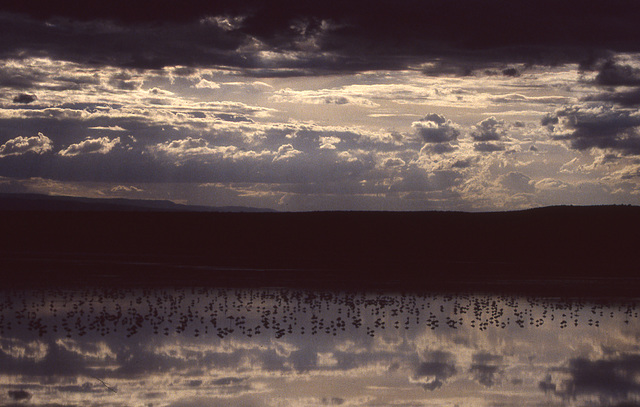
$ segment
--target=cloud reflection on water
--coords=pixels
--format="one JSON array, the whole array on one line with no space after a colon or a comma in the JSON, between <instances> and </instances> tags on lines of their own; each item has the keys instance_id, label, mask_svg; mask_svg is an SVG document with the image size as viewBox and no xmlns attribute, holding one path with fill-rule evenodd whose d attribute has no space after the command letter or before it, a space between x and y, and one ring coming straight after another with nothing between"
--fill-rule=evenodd
<instances>
[{"instance_id":1,"label":"cloud reflection on water","mask_svg":"<svg viewBox=\"0 0 640 407\"><path fill-rule=\"evenodd\" d=\"M319 292L284 289L244 290L220 289L128 290L75 290L5 291L0 299L0 406L30 405L243 406L452 406L631 405L640 397L640 349L637 312L633 303L608 304L484 295L432 295Z\"/></svg>"}]
</instances>

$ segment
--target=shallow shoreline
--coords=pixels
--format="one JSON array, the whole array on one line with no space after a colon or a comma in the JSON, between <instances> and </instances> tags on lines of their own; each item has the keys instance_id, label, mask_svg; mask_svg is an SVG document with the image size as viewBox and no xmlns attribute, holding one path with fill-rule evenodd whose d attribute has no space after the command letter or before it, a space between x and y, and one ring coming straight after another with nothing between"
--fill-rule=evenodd
<instances>
[{"instance_id":1,"label":"shallow shoreline","mask_svg":"<svg viewBox=\"0 0 640 407\"><path fill-rule=\"evenodd\" d=\"M425 212L420 213L372 212L258 213L118 212L0 211L2 230L0 237L0 276L5 287L54 286L167 286L292 287L320 289L419 291L476 291L556 296L618 297L633 298L640 296L640 267L635 236L640 227L640 207L557 207L515 212L487 213Z\"/></svg>"},{"instance_id":2,"label":"shallow shoreline","mask_svg":"<svg viewBox=\"0 0 640 407\"><path fill-rule=\"evenodd\" d=\"M108 261L103 258L71 258L50 257L3 258L0 263L4 279L3 288L10 289L68 288L73 289L94 287L119 289L140 288L154 289L196 287L245 288L284 288L327 291L385 292L454 294L470 293L575 299L605 302L618 299L640 299L640 279L619 277L594 277L584 278L564 277L537 279L513 276L508 278L508 271L513 265L503 266L499 273L506 277L482 278L481 267L490 268L494 273L498 272L496 265L432 265L429 276L398 270L385 273L381 270L369 271L333 269L267 269L221 268L172 263L126 261L122 262ZM477 274L474 278L470 276L472 270Z\"/></svg>"}]
</instances>

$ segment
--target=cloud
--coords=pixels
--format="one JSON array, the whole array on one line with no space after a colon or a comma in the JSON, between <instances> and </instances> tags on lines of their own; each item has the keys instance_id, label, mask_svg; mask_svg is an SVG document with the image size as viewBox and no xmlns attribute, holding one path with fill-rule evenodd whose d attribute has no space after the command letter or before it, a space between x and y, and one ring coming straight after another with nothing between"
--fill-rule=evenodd
<instances>
[{"instance_id":1,"label":"cloud","mask_svg":"<svg viewBox=\"0 0 640 407\"><path fill-rule=\"evenodd\" d=\"M278 147L277 154L274 158L273 161L287 160L291 159L304 153L300 151L295 149L292 144L285 144Z\"/></svg>"},{"instance_id":2,"label":"cloud","mask_svg":"<svg viewBox=\"0 0 640 407\"><path fill-rule=\"evenodd\" d=\"M508 94L503 94L489 97L489 101L490 100L495 103L516 103L539 104L559 104L567 102L570 98L563 96L526 96L521 94L515 93L510 93Z\"/></svg>"},{"instance_id":3,"label":"cloud","mask_svg":"<svg viewBox=\"0 0 640 407\"><path fill-rule=\"evenodd\" d=\"M292 364L293 368L298 372L306 372L310 370L314 370L318 368L318 355L316 351L311 347L308 347L292 352L287 359L287 362Z\"/></svg>"},{"instance_id":4,"label":"cloud","mask_svg":"<svg viewBox=\"0 0 640 407\"><path fill-rule=\"evenodd\" d=\"M211 89L219 89L220 87L219 83L214 82L204 79L200 79L200 80L195 86L195 88L200 89L204 88Z\"/></svg>"},{"instance_id":5,"label":"cloud","mask_svg":"<svg viewBox=\"0 0 640 407\"><path fill-rule=\"evenodd\" d=\"M575 399L579 396L587 395L594 395L602 398L618 400L640 395L640 383L635 379L640 373L640 356L631 354L612 359L591 360L584 358L571 359L567 367L562 369L569 377L561 383L541 382L540 388L546 391L553 390L555 384L555 394L567 398Z\"/></svg>"},{"instance_id":6,"label":"cloud","mask_svg":"<svg viewBox=\"0 0 640 407\"><path fill-rule=\"evenodd\" d=\"M89 127L87 128L93 130L110 131L127 131L127 130L121 127L116 125L117 126L99 126Z\"/></svg>"},{"instance_id":7,"label":"cloud","mask_svg":"<svg viewBox=\"0 0 640 407\"><path fill-rule=\"evenodd\" d=\"M208 147L208 143L204 139L187 137L186 139L175 140L156 146L156 150L160 151L173 156L180 157L200 155L213 153L215 150Z\"/></svg>"},{"instance_id":8,"label":"cloud","mask_svg":"<svg viewBox=\"0 0 640 407\"><path fill-rule=\"evenodd\" d=\"M93 139L89 138L79 143L69 145L66 149L60 150L58 154L65 157L69 157L87 154L108 154L116 145L120 144L120 138L109 139L108 137L102 137Z\"/></svg>"},{"instance_id":9,"label":"cloud","mask_svg":"<svg viewBox=\"0 0 640 407\"><path fill-rule=\"evenodd\" d=\"M535 192L535 186L531 179L527 176L521 173L517 172L511 172L501 177L500 182L504 187L513 191L525 193L531 193Z\"/></svg>"},{"instance_id":10,"label":"cloud","mask_svg":"<svg viewBox=\"0 0 640 407\"><path fill-rule=\"evenodd\" d=\"M328 398L325 397L321 399L321 403L324 405L333 406L339 406L345 403L346 400L342 398L338 397L334 397Z\"/></svg>"},{"instance_id":11,"label":"cloud","mask_svg":"<svg viewBox=\"0 0 640 407\"><path fill-rule=\"evenodd\" d=\"M456 374L457 372L456 368L453 362L454 359L451 353L439 351L435 351L427 355L427 361L420 363L411 379L415 383L419 383L423 389L432 391L441 387L445 381Z\"/></svg>"},{"instance_id":12,"label":"cloud","mask_svg":"<svg viewBox=\"0 0 640 407\"><path fill-rule=\"evenodd\" d=\"M516 68L510 67L511 68L506 68L502 70L502 74L505 76L514 77L516 77L520 75L520 73Z\"/></svg>"},{"instance_id":13,"label":"cloud","mask_svg":"<svg viewBox=\"0 0 640 407\"><path fill-rule=\"evenodd\" d=\"M492 143L476 143L474 146L474 150L480 152L486 152L488 153L500 151L504 151L505 147L504 146Z\"/></svg>"},{"instance_id":14,"label":"cloud","mask_svg":"<svg viewBox=\"0 0 640 407\"><path fill-rule=\"evenodd\" d=\"M9 397L13 400L18 401L27 400L31 398L32 397L31 393L28 392L24 390L9 390L8 393Z\"/></svg>"},{"instance_id":15,"label":"cloud","mask_svg":"<svg viewBox=\"0 0 640 407\"><path fill-rule=\"evenodd\" d=\"M405 165L405 161L400 158L394 157L388 157L390 158L386 158L383 162L382 165L387 168L392 167L401 167Z\"/></svg>"},{"instance_id":16,"label":"cloud","mask_svg":"<svg viewBox=\"0 0 640 407\"><path fill-rule=\"evenodd\" d=\"M640 88L633 88L635 89L613 92L608 92L600 93L593 95L586 96L581 100L588 101L594 101L609 102L617 104L623 106L627 107L631 107L640 105Z\"/></svg>"},{"instance_id":17,"label":"cloud","mask_svg":"<svg viewBox=\"0 0 640 407\"><path fill-rule=\"evenodd\" d=\"M555 179L549 178L545 178L535 183L535 188L541 190L564 190L571 189L571 185L563 181Z\"/></svg>"},{"instance_id":18,"label":"cloud","mask_svg":"<svg viewBox=\"0 0 640 407\"><path fill-rule=\"evenodd\" d=\"M153 145L148 147L148 151L151 152L157 164L174 166L182 168L187 179L202 176L207 180L220 174L232 177L255 177L268 172L269 164L273 162L285 161L297 156L300 152L294 149L290 144L280 146L277 152L264 149L256 150L234 145L215 145L202 138L187 137Z\"/></svg>"},{"instance_id":19,"label":"cloud","mask_svg":"<svg viewBox=\"0 0 640 407\"><path fill-rule=\"evenodd\" d=\"M243 396L230 398L228 397L205 397L201 396L191 397L186 397L183 399L169 403L166 407L198 407L204 405L214 407L264 407L265 405L264 401L250 396Z\"/></svg>"},{"instance_id":20,"label":"cloud","mask_svg":"<svg viewBox=\"0 0 640 407\"><path fill-rule=\"evenodd\" d=\"M581 150L595 148L615 150L627 155L635 155L640 154L640 140L637 129L640 124L640 113L636 110L616 108L611 106L587 105L575 105L557 110L552 114L545 116L540 123L549 129L554 139L568 141L571 148Z\"/></svg>"},{"instance_id":21,"label":"cloud","mask_svg":"<svg viewBox=\"0 0 640 407\"><path fill-rule=\"evenodd\" d=\"M202 380L190 379L191 380L187 380L183 383L188 387L198 387L202 386L203 382Z\"/></svg>"},{"instance_id":22,"label":"cloud","mask_svg":"<svg viewBox=\"0 0 640 407\"><path fill-rule=\"evenodd\" d=\"M34 95L21 93L13 98L13 102L15 103L24 104L28 104L33 102L38 98Z\"/></svg>"},{"instance_id":23,"label":"cloud","mask_svg":"<svg viewBox=\"0 0 640 407\"><path fill-rule=\"evenodd\" d=\"M46 75L39 70L32 67L19 67L5 61L1 61L0 64L0 86L10 88L24 90L30 89L40 82ZM0 22L2 19L0 16Z\"/></svg>"},{"instance_id":24,"label":"cloud","mask_svg":"<svg viewBox=\"0 0 640 407\"><path fill-rule=\"evenodd\" d=\"M498 355L494 355L487 353L477 353L473 355L470 371L476 381L484 386L489 387L493 386L496 382L496 376L501 370L502 356Z\"/></svg>"},{"instance_id":25,"label":"cloud","mask_svg":"<svg viewBox=\"0 0 640 407\"><path fill-rule=\"evenodd\" d=\"M222 66L254 70L255 75L285 75L363 71L375 69L404 69L418 62L443 61L435 70L441 72L446 68L466 66L470 72L477 67L499 66L499 72L511 80L520 71L512 66L519 63L540 64L580 63L585 67L593 65L592 61L611 51L638 52L640 46L633 40L639 36L634 10L627 0L596 0L588 9L577 0L568 0L560 7L550 0L514 4L503 0L481 5L471 0L453 3L430 1L425 3L407 2L390 5L386 0L373 3L357 0L344 5L309 1L274 0L266 3L255 0L209 2L195 1L178 9L169 2L160 3L140 0L134 10L125 0L114 0L107 5L91 7L68 0L37 8L13 3L3 8L0 55L48 55L54 58L99 65L154 69L170 66ZM545 30L540 30L540 21L545 22Z\"/></svg>"},{"instance_id":26,"label":"cloud","mask_svg":"<svg viewBox=\"0 0 640 407\"><path fill-rule=\"evenodd\" d=\"M144 190L143 189L133 186L118 185L116 186L111 188L110 191L118 193L119 192L141 192Z\"/></svg>"},{"instance_id":27,"label":"cloud","mask_svg":"<svg viewBox=\"0 0 640 407\"><path fill-rule=\"evenodd\" d=\"M418 136L419 135L423 139L425 143L445 143L455 141L460 134L460 132L455 124L441 115L432 113L429 114L419 121L413 122L412 127Z\"/></svg>"},{"instance_id":28,"label":"cloud","mask_svg":"<svg viewBox=\"0 0 640 407\"><path fill-rule=\"evenodd\" d=\"M214 115L217 119L218 119L229 122L249 122L249 123L253 122L253 120L242 115L233 114L225 113L218 113Z\"/></svg>"},{"instance_id":29,"label":"cloud","mask_svg":"<svg viewBox=\"0 0 640 407\"><path fill-rule=\"evenodd\" d=\"M222 377L224 378L217 379L212 381L211 384L217 386L226 386L238 384L246 380L246 378L236 377Z\"/></svg>"},{"instance_id":30,"label":"cloud","mask_svg":"<svg viewBox=\"0 0 640 407\"><path fill-rule=\"evenodd\" d=\"M496 141L501 139L504 135L504 128L505 124L504 121L495 119L496 118L492 116L478 123L474 126L475 130L471 134L474 141L486 142L487 141Z\"/></svg>"},{"instance_id":31,"label":"cloud","mask_svg":"<svg viewBox=\"0 0 640 407\"><path fill-rule=\"evenodd\" d=\"M21 155L28 153L32 153L42 155L53 150L53 141L41 133L36 136L28 137L19 136L9 140L0 146L0 157L14 156Z\"/></svg>"},{"instance_id":32,"label":"cloud","mask_svg":"<svg viewBox=\"0 0 640 407\"><path fill-rule=\"evenodd\" d=\"M447 170L440 170L428 171L415 165L410 165L405 167L399 176L389 185L389 190L393 192L431 191L438 191L447 190L456 185L461 181L462 177L461 173L457 171Z\"/></svg>"},{"instance_id":33,"label":"cloud","mask_svg":"<svg viewBox=\"0 0 640 407\"><path fill-rule=\"evenodd\" d=\"M93 360L104 360L109 359L116 360L116 355L105 342L99 342L85 343L67 338L64 339L59 339L56 341L56 345L69 352L75 353L86 359Z\"/></svg>"},{"instance_id":34,"label":"cloud","mask_svg":"<svg viewBox=\"0 0 640 407\"><path fill-rule=\"evenodd\" d=\"M611 60L605 62L594 80L596 84L604 86L640 86L640 69L627 65L620 65Z\"/></svg>"},{"instance_id":35,"label":"cloud","mask_svg":"<svg viewBox=\"0 0 640 407\"><path fill-rule=\"evenodd\" d=\"M325 89L312 91L312 90L295 91L288 88L276 91L270 98L271 101L279 103L302 103L311 104L358 105L368 107L375 107L378 105L363 97L352 94L349 89Z\"/></svg>"},{"instance_id":36,"label":"cloud","mask_svg":"<svg viewBox=\"0 0 640 407\"><path fill-rule=\"evenodd\" d=\"M459 148L448 143L435 143L433 144L425 144L420 150L420 155L429 154L443 154L452 152L457 150Z\"/></svg>"},{"instance_id":37,"label":"cloud","mask_svg":"<svg viewBox=\"0 0 640 407\"><path fill-rule=\"evenodd\" d=\"M227 52L238 48L247 37L226 31L215 25L192 22L131 26L113 21L93 20L83 22L72 19L58 19L53 23L4 12L0 16L2 24L3 41L0 42L0 54L5 56L16 55L20 48L26 54L48 55L52 58L83 63L92 63L115 66L126 68L131 67L147 69L179 65L221 64L226 60L226 64L241 65L242 60ZM133 89L137 87L136 81L115 77L112 84L122 89ZM64 12L64 7L60 7L58 12ZM13 31L12 38L6 36ZM210 52L201 52L206 48Z\"/></svg>"}]
</instances>

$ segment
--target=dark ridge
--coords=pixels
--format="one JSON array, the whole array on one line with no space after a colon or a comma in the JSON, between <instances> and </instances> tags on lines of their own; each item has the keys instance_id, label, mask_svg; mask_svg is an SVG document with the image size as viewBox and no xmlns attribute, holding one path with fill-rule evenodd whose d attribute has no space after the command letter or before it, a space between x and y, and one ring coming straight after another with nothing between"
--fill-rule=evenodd
<instances>
[{"instance_id":1,"label":"dark ridge","mask_svg":"<svg viewBox=\"0 0 640 407\"><path fill-rule=\"evenodd\" d=\"M598 207L552 207L513 212L480 213L434 212L205 213L201 212L116 211L104 212L3 211L0 239L0 267L5 286L30 286L34 285L193 286L258 287L275 286L339 289L440 290L497 290L503 292L541 293L546 295L637 296L640 288L638 281L637 234L640 224L640 207L602 206Z\"/></svg>"},{"instance_id":2,"label":"dark ridge","mask_svg":"<svg viewBox=\"0 0 640 407\"><path fill-rule=\"evenodd\" d=\"M22 194L0 193L0 211L155 211L178 212L276 212L270 209L235 206L216 207L178 204L168 200L151 200L116 198L92 198L35 194Z\"/></svg>"}]
</instances>

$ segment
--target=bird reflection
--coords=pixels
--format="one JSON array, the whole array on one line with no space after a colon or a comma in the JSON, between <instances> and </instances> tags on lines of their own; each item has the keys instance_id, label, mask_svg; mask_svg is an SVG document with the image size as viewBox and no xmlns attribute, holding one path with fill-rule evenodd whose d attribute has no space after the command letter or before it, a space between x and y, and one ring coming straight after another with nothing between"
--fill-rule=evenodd
<instances>
[{"instance_id":1,"label":"bird reflection","mask_svg":"<svg viewBox=\"0 0 640 407\"><path fill-rule=\"evenodd\" d=\"M347 332L360 331L371 338L386 330L407 331L417 329L456 329L467 327L479 330L517 328L538 328L552 324L562 329L582 325L599 327L602 321L619 317L627 324L639 317L634 303L611 304L538 298L522 298L497 295L381 294L280 289L252 289L193 288L169 290L106 289L5 291L0 294L0 335L16 329L25 329L42 337L48 335L71 337L89 335L123 335L129 338L142 332L167 336L175 334L224 338L233 334L251 338L258 335L269 335L280 338L290 335L325 335L336 336Z\"/></svg>"}]
</instances>

